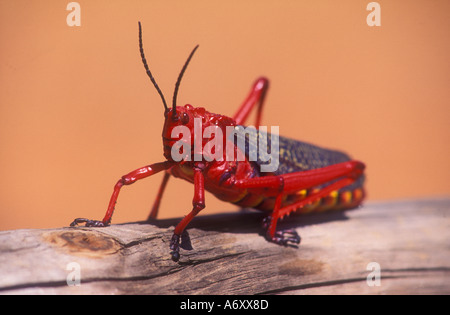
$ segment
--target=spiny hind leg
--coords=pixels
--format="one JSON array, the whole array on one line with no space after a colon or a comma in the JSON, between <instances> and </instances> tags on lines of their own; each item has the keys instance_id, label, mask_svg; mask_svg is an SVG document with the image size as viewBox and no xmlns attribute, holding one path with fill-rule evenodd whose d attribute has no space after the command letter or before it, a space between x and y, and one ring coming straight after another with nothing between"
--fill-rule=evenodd
<instances>
[{"instance_id":1,"label":"spiny hind leg","mask_svg":"<svg viewBox=\"0 0 450 315\"><path fill-rule=\"evenodd\" d=\"M263 228L266 239L271 242L281 245L285 246L291 244L289 243L295 244L299 244L301 239L299 235L295 229L289 229L277 231L276 228L277 222L279 218L280 208L282 198L283 194L279 194L276 199L275 206L272 214L263 219Z\"/></svg>"},{"instance_id":2,"label":"spiny hind leg","mask_svg":"<svg viewBox=\"0 0 450 315\"><path fill-rule=\"evenodd\" d=\"M351 184L355 180L351 178L343 178L308 196L306 198L291 205L281 208L282 193L278 195L276 201L274 209L271 216L268 217L263 224L266 230L266 239L272 242L282 245L286 245L290 242L297 244L300 242L300 238L295 230L276 231L276 228L278 220L296 211L300 211L306 206L328 195L333 191Z\"/></svg>"},{"instance_id":3,"label":"spiny hind leg","mask_svg":"<svg viewBox=\"0 0 450 315\"><path fill-rule=\"evenodd\" d=\"M362 162L352 160L345 162L328 166L322 168L299 172L290 173L279 175L259 177L237 181L235 182L235 189L247 189L255 193L268 195L273 194L277 196L274 209L271 215L264 224L267 231L266 238L270 241L283 244L287 243L291 240L300 242L295 233L277 233L276 230L277 221L285 216L329 195L332 192L340 189L353 183L362 176L365 166ZM308 196L304 199L287 206L281 208L281 202L284 194L292 193L299 190L306 189L329 183L331 183Z\"/></svg>"}]
</instances>

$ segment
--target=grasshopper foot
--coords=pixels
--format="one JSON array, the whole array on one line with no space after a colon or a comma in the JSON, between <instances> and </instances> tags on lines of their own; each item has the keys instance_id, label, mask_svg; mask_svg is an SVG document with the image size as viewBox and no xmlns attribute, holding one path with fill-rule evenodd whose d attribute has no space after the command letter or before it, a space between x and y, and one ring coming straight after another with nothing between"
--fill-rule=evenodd
<instances>
[{"instance_id":1,"label":"grasshopper foot","mask_svg":"<svg viewBox=\"0 0 450 315\"><path fill-rule=\"evenodd\" d=\"M185 229L181 234L182 235L173 234L170 244L170 245L172 260L176 262L180 259L180 254L179 252L180 248L181 248L185 250L191 250L193 249L190 238L188 233Z\"/></svg>"},{"instance_id":2,"label":"grasshopper foot","mask_svg":"<svg viewBox=\"0 0 450 315\"><path fill-rule=\"evenodd\" d=\"M271 242L281 245L286 246L290 244L290 243L293 244L297 245L301 242L301 238L295 229L290 229L278 231L275 232L273 236L270 235L269 230L272 220L272 218L273 217L269 216L263 219L263 228L265 232L265 236L268 241Z\"/></svg>"},{"instance_id":3,"label":"grasshopper foot","mask_svg":"<svg viewBox=\"0 0 450 315\"><path fill-rule=\"evenodd\" d=\"M93 220L91 220L83 218L77 218L69 225L72 227L79 225L77 224L82 224L84 223L86 227L105 227L109 225L107 222L106 225L103 221Z\"/></svg>"},{"instance_id":4,"label":"grasshopper foot","mask_svg":"<svg viewBox=\"0 0 450 315\"><path fill-rule=\"evenodd\" d=\"M180 245L180 235L174 234L173 235L170 243L171 255L173 261L176 262L180 259L180 255L179 251Z\"/></svg>"},{"instance_id":5,"label":"grasshopper foot","mask_svg":"<svg viewBox=\"0 0 450 315\"><path fill-rule=\"evenodd\" d=\"M266 239L271 242L273 242L280 245L286 246L290 243L297 245L300 243L301 239L297 232L293 229L287 229L289 230L276 231L273 237L267 234Z\"/></svg>"}]
</instances>

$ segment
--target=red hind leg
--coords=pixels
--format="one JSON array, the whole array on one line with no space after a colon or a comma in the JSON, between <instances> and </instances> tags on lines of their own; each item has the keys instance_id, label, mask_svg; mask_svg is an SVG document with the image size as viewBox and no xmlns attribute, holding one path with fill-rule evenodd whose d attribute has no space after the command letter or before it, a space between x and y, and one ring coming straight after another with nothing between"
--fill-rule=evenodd
<instances>
[{"instance_id":1,"label":"red hind leg","mask_svg":"<svg viewBox=\"0 0 450 315\"><path fill-rule=\"evenodd\" d=\"M269 82L266 78L262 77L256 80L249 94L246 99L237 111L233 117L238 125L244 124L248 117L252 109L257 105L257 113L255 127L258 129L260 125L262 113L262 109L266 93L269 86Z\"/></svg>"},{"instance_id":2,"label":"red hind leg","mask_svg":"<svg viewBox=\"0 0 450 315\"><path fill-rule=\"evenodd\" d=\"M271 241L284 245L288 242L298 243L300 239L298 237L298 242L293 241L292 236L290 238L286 238L286 231L278 232L276 230L277 222L285 216L314 202L322 198L328 196L332 192L340 189L353 183L356 180L352 178L343 178L310 195L304 199L291 205L282 208L279 206L274 208L271 216L266 220L265 226L267 229L266 238ZM295 232L289 231L290 234L296 234ZM278 195L282 196L283 194Z\"/></svg>"},{"instance_id":3,"label":"red hind leg","mask_svg":"<svg viewBox=\"0 0 450 315\"><path fill-rule=\"evenodd\" d=\"M293 229L280 231L276 231L276 224L278 220L278 214L280 210L282 198L283 198L283 194L280 193L277 197L272 215L267 217L263 221L263 228L266 232L266 239L272 242L282 245L286 245L289 243L300 244L300 237L297 232Z\"/></svg>"},{"instance_id":4,"label":"red hind leg","mask_svg":"<svg viewBox=\"0 0 450 315\"><path fill-rule=\"evenodd\" d=\"M345 162L307 171L290 173L276 176L266 176L237 181L234 186L241 189L245 188L254 193L277 197L274 209L270 217L264 224L267 229L267 238L277 243L285 244L286 242L276 234L276 227L278 220L286 215L320 199L327 196L333 191L338 190L355 182L362 174L365 167L364 164L358 161L349 161ZM322 188L304 199L286 207L281 207L281 202L283 195L329 183L332 183Z\"/></svg>"}]
</instances>

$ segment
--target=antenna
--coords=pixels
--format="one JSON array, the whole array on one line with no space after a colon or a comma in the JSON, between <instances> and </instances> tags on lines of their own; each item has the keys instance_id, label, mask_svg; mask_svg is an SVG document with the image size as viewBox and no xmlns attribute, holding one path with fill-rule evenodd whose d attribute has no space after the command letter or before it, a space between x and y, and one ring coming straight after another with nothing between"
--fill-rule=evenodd
<instances>
[{"instance_id":1,"label":"antenna","mask_svg":"<svg viewBox=\"0 0 450 315\"><path fill-rule=\"evenodd\" d=\"M149 69L144 53L142 39L142 33L141 24L142 23L138 22L139 28L139 43L141 58L145 68L146 72L150 79L160 96L162 100L165 110L166 111L168 111L168 107L167 105L163 94L156 82Z\"/></svg>"},{"instance_id":2,"label":"antenna","mask_svg":"<svg viewBox=\"0 0 450 315\"><path fill-rule=\"evenodd\" d=\"M146 72L157 91L161 98L166 112L168 111L168 107L163 94L161 90L157 84L148 66L145 56L143 48L142 37L142 29L141 24L142 23L138 22L139 28L139 45L141 58L145 68ZM178 118L176 114L176 101L181 80L188 65L195 52L200 45L196 45L193 49L185 63L177 79L173 96L173 101L172 106L174 115L172 116L173 120L177 120Z\"/></svg>"},{"instance_id":3,"label":"antenna","mask_svg":"<svg viewBox=\"0 0 450 315\"><path fill-rule=\"evenodd\" d=\"M195 52L199 46L197 44L190 54L183 67L179 75L175 85L175 88L173 96L173 105L172 103L173 113L174 113L172 117L175 121L178 117L176 115L176 101L179 88L181 80L188 65Z\"/></svg>"}]
</instances>

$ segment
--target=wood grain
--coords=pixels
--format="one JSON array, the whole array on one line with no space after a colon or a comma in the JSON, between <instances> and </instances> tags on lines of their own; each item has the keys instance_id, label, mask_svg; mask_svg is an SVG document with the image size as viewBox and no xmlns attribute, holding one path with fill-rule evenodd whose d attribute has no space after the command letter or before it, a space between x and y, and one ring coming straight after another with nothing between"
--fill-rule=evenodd
<instances>
[{"instance_id":1,"label":"wood grain","mask_svg":"<svg viewBox=\"0 0 450 315\"><path fill-rule=\"evenodd\" d=\"M259 234L263 215L257 212L243 212L197 217L189 227L180 261L176 263L170 259L168 246L174 226L180 219L163 220L151 223L141 222L113 225L106 228L65 227L58 229L1 231L0 236L0 294L450 294L450 199L438 199L369 203L353 211L292 216L279 224L280 228L296 228L303 239L299 247L284 247L269 243ZM80 265L81 285L68 287L66 280L71 271L66 268L72 261ZM369 286L367 280L372 270L366 269L371 262L379 263L382 278L379 286Z\"/></svg>"}]
</instances>

